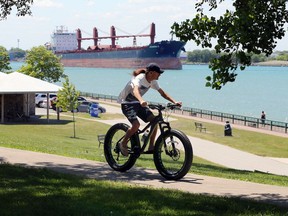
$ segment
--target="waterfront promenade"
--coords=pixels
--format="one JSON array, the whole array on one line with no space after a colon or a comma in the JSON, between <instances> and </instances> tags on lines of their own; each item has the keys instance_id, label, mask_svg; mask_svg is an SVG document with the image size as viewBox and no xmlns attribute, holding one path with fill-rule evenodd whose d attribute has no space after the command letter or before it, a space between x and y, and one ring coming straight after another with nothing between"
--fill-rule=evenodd
<instances>
[{"instance_id":1,"label":"waterfront promenade","mask_svg":"<svg viewBox=\"0 0 288 216\"><path fill-rule=\"evenodd\" d=\"M212 120L212 122L221 122L222 124L229 120L233 125L249 127L257 129L261 129L265 131L270 131L274 132L283 133L288 136L288 123L266 119L263 125L261 119L252 117L220 112L195 108L187 107L182 107L181 110L175 109L172 113L177 114L187 117L191 116L192 117L200 118L204 120ZM90 100L98 100L112 103L116 103L118 97L114 96L93 93L81 92L81 95L90 98ZM158 103L156 102L148 102L151 103ZM255 130L258 131L260 130Z\"/></svg>"}]
</instances>

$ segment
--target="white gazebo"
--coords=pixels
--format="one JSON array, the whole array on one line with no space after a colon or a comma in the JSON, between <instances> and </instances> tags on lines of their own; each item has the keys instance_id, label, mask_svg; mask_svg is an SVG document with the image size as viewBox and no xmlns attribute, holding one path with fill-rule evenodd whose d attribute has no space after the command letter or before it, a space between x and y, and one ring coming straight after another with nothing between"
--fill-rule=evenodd
<instances>
[{"instance_id":1,"label":"white gazebo","mask_svg":"<svg viewBox=\"0 0 288 216\"><path fill-rule=\"evenodd\" d=\"M5 116L9 115L10 109L14 109L13 114L19 115L18 112L22 115L29 116L35 114L35 93L46 93L49 99L49 93L57 93L62 87L50 83L18 72L13 72L9 74L1 73L0 71L0 99L1 97L0 104L1 104L0 109L1 123L4 123ZM49 108L47 108L47 118L49 115Z\"/></svg>"}]
</instances>

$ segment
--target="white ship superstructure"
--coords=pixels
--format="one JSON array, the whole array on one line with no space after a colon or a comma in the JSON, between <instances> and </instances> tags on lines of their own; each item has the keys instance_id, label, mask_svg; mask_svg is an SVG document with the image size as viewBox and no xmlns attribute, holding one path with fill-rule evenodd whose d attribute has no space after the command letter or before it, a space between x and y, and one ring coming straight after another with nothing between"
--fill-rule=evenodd
<instances>
[{"instance_id":1,"label":"white ship superstructure","mask_svg":"<svg viewBox=\"0 0 288 216\"><path fill-rule=\"evenodd\" d=\"M59 52L64 51L69 51L76 50L77 48L77 37L76 32L74 33L69 33L67 29L64 28L64 26L59 26L61 27L57 27L56 30L51 37L52 41L52 47L53 51Z\"/></svg>"}]
</instances>

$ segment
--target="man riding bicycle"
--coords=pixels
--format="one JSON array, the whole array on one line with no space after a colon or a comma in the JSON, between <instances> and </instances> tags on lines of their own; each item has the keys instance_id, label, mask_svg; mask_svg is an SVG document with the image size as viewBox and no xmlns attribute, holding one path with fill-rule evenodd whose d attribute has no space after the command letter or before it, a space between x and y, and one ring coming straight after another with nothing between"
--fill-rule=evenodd
<instances>
[{"instance_id":1,"label":"man riding bicycle","mask_svg":"<svg viewBox=\"0 0 288 216\"><path fill-rule=\"evenodd\" d=\"M146 69L138 69L133 72L133 76L131 80L127 83L125 87L121 92L118 98L118 102L121 103L122 112L125 115L132 125L132 127L128 129L124 138L119 145L120 151L123 156L128 156L128 150L127 143L131 136L137 132L140 126L137 116L145 122L150 122L154 120L154 116L150 109L147 106L147 102L141 97L151 88L157 90L163 98L177 105L181 106L183 102L177 102L162 89L160 87L157 81L163 72L158 65L154 63L150 63ZM150 139L150 143L147 151L145 152L146 154L153 153L154 148L154 144L157 131L156 126L151 135Z\"/></svg>"}]
</instances>

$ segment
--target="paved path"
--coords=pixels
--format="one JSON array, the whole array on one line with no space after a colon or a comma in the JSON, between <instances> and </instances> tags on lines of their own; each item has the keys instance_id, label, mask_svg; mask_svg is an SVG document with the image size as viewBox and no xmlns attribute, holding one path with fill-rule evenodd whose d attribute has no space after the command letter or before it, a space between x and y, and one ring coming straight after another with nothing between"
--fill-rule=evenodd
<instances>
[{"instance_id":1,"label":"paved path","mask_svg":"<svg viewBox=\"0 0 288 216\"><path fill-rule=\"evenodd\" d=\"M191 193L210 195L215 195L231 197L238 197L258 200L260 201L272 203L283 206L288 206L288 188L284 187L267 185L253 183L241 181L218 178L192 174L188 174L182 179L178 181L169 181L164 179L154 170L138 168L133 168L127 172L123 173L114 171L105 163L96 162L82 159L72 158L54 155L0 147L0 163L7 162L19 165L37 167L44 167L60 172L80 175L101 180L110 180L125 181L129 183L137 184L157 188L175 189Z\"/></svg>"}]
</instances>

